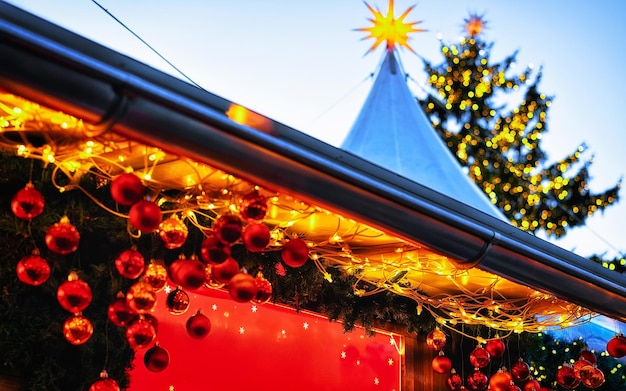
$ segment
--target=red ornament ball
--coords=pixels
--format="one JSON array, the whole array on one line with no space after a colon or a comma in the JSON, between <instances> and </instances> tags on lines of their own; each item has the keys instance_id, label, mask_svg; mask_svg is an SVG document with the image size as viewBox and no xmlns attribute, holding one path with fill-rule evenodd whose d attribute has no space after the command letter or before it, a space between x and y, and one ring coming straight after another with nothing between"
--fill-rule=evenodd
<instances>
[{"instance_id":1,"label":"red ornament ball","mask_svg":"<svg viewBox=\"0 0 626 391\"><path fill-rule=\"evenodd\" d=\"M261 252L265 250L269 244L271 237L269 228L265 224L259 223L250 223L243 229L242 237L244 245L248 251L253 252Z\"/></svg>"},{"instance_id":2,"label":"red ornament ball","mask_svg":"<svg viewBox=\"0 0 626 391\"><path fill-rule=\"evenodd\" d=\"M426 339L426 343L429 348L433 350L441 350L446 344L446 336L444 332L437 328L436 328L427 335Z\"/></svg>"},{"instance_id":3,"label":"red ornament ball","mask_svg":"<svg viewBox=\"0 0 626 391\"><path fill-rule=\"evenodd\" d=\"M71 272L68 278L69 279L58 286L57 293L57 299L62 308L72 313L77 313L82 311L92 302L92 292L88 284L79 278L75 272Z\"/></svg>"},{"instance_id":4,"label":"red ornament ball","mask_svg":"<svg viewBox=\"0 0 626 391\"><path fill-rule=\"evenodd\" d=\"M470 390L477 391L481 391L486 389L488 385L488 377L478 369L475 369L467 378L467 384Z\"/></svg>"},{"instance_id":5,"label":"red ornament ball","mask_svg":"<svg viewBox=\"0 0 626 391\"><path fill-rule=\"evenodd\" d=\"M166 301L166 305L169 312L174 315L180 315L185 313L189 308L190 302L189 295L183 290L179 287L171 292L167 295Z\"/></svg>"},{"instance_id":6,"label":"red ornament ball","mask_svg":"<svg viewBox=\"0 0 626 391\"><path fill-rule=\"evenodd\" d=\"M97 380L90 386L89 391L120 391L120 388L118 384L114 379L109 378L107 373L104 369L100 375L100 379Z\"/></svg>"},{"instance_id":7,"label":"red ornament ball","mask_svg":"<svg viewBox=\"0 0 626 391\"><path fill-rule=\"evenodd\" d=\"M490 340L486 342L485 347L485 348L492 358L493 357L497 357L495 358L501 357L504 353L506 349L504 342L499 338L495 338Z\"/></svg>"},{"instance_id":8,"label":"red ornament ball","mask_svg":"<svg viewBox=\"0 0 626 391\"><path fill-rule=\"evenodd\" d=\"M583 370L583 374L585 374L587 370L587 369L592 367L592 364L586 360L582 359L578 359L572 366L574 371L575 376L577 379L581 379L581 370Z\"/></svg>"},{"instance_id":9,"label":"red ornament ball","mask_svg":"<svg viewBox=\"0 0 626 391\"><path fill-rule=\"evenodd\" d=\"M128 322L132 320L136 314L130 309L124 296L120 293L116 299L111 303L109 305L107 311L107 316L110 321L116 326L120 327L125 326Z\"/></svg>"},{"instance_id":10,"label":"red ornament ball","mask_svg":"<svg viewBox=\"0 0 626 391\"><path fill-rule=\"evenodd\" d=\"M50 267L45 259L39 255L39 252L35 250L32 254L22 258L16 265L16 273L19 280L27 285L38 286L46 282L50 275Z\"/></svg>"},{"instance_id":11,"label":"red ornament ball","mask_svg":"<svg viewBox=\"0 0 626 391\"><path fill-rule=\"evenodd\" d=\"M209 264L219 264L225 261L231 254L231 249L229 243L225 243L218 239L215 235L211 233L211 234L204 239L201 244L200 253L201 259L205 262Z\"/></svg>"},{"instance_id":12,"label":"red ornament ball","mask_svg":"<svg viewBox=\"0 0 626 391\"><path fill-rule=\"evenodd\" d=\"M153 289L157 292L164 288L167 282L167 270L164 265L151 261L146 267L143 275L141 280L151 285Z\"/></svg>"},{"instance_id":13,"label":"red ornament ball","mask_svg":"<svg viewBox=\"0 0 626 391\"><path fill-rule=\"evenodd\" d=\"M132 226L141 231L147 233L153 232L158 228L162 218L161 214L161 210L156 203L145 200L141 200L134 204L133 204L129 212L129 220Z\"/></svg>"},{"instance_id":14,"label":"red ornament ball","mask_svg":"<svg viewBox=\"0 0 626 391\"><path fill-rule=\"evenodd\" d=\"M449 357L445 356L442 351L440 354L433 358L431 365L434 372L441 374L446 373L450 371L452 367L452 363Z\"/></svg>"},{"instance_id":15,"label":"red ornament ball","mask_svg":"<svg viewBox=\"0 0 626 391\"><path fill-rule=\"evenodd\" d=\"M255 279L255 281L257 288L257 292L253 300L255 302L259 304L263 304L268 302L271 299L273 290L270 282L267 279L266 280L260 272Z\"/></svg>"},{"instance_id":16,"label":"red ornament ball","mask_svg":"<svg viewBox=\"0 0 626 391\"><path fill-rule=\"evenodd\" d=\"M145 265L145 261L143 256L140 252L133 248L123 251L115 260L115 265L116 269L121 276L125 278L131 279L135 279L139 277L144 271Z\"/></svg>"},{"instance_id":17,"label":"red ornament ball","mask_svg":"<svg viewBox=\"0 0 626 391\"><path fill-rule=\"evenodd\" d=\"M240 213L242 218L247 221L261 221L265 217L268 208L267 203L267 199L263 196L259 194L257 190L255 190L247 194L242 197L240 208Z\"/></svg>"},{"instance_id":18,"label":"red ornament ball","mask_svg":"<svg viewBox=\"0 0 626 391\"><path fill-rule=\"evenodd\" d=\"M283 247L281 253L281 257L285 264L291 267L295 268L303 266L306 262L308 260L309 248L307 244L304 240L295 238L288 241Z\"/></svg>"},{"instance_id":19,"label":"red ornament ball","mask_svg":"<svg viewBox=\"0 0 626 391\"><path fill-rule=\"evenodd\" d=\"M130 206L138 202L143 198L145 191L145 187L139 178L135 174L129 173L123 173L115 178L111 183L110 190L111 195L114 201L121 205Z\"/></svg>"},{"instance_id":20,"label":"red ornament ball","mask_svg":"<svg viewBox=\"0 0 626 391\"><path fill-rule=\"evenodd\" d=\"M582 384L587 388L594 389L600 387L605 381L605 377L602 371L598 367L594 367L591 373L586 377L581 380Z\"/></svg>"},{"instance_id":21,"label":"red ornament ball","mask_svg":"<svg viewBox=\"0 0 626 391\"><path fill-rule=\"evenodd\" d=\"M187 320L186 324L186 328L187 334L191 337L195 339L201 339L207 336L211 329L211 323L210 319L199 310Z\"/></svg>"},{"instance_id":22,"label":"red ornament ball","mask_svg":"<svg viewBox=\"0 0 626 391\"><path fill-rule=\"evenodd\" d=\"M490 355L488 351L482 347L478 346L470 353L469 359L472 367L477 368L484 368L489 364L490 360Z\"/></svg>"},{"instance_id":23,"label":"red ornament ball","mask_svg":"<svg viewBox=\"0 0 626 391\"><path fill-rule=\"evenodd\" d=\"M228 287L229 293L232 299L238 302L247 302L255 298L258 291L258 288L254 277L246 273L238 273L230 279L228 283Z\"/></svg>"},{"instance_id":24,"label":"red ornament ball","mask_svg":"<svg viewBox=\"0 0 626 391\"><path fill-rule=\"evenodd\" d=\"M621 358L626 356L626 338L620 333L612 338L612 339L608 341L607 346L607 351L612 357L617 358Z\"/></svg>"},{"instance_id":25,"label":"red ornament ball","mask_svg":"<svg viewBox=\"0 0 626 391\"><path fill-rule=\"evenodd\" d=\"M139 281L132 285L129 289L126 295L126 300L129 308L134 312L140 314L144 314L150 312L155 308L157 299L157 294L150 284L143 281Z\"/></svg>"},{"instance_id":26,"label":"red ornament ball","mask_svg":"<svg viewBox=\"0 0 626 391\"><path fill-rule=\"evenodd\" d=\"M446 384L447 388L451 391L458 391L462 389L463 385L463 380L461 376L453 369L451 369L451 372L449 376L446 380Z\"/></svg>"},{"instance_id":27,"label":"red ornament ball","mask_svg":"<svg viewBox=\"0 0 626 391\"><path fill-rule=\"evenodd\" d=\"M140 316L129 324L126 328L126 337L129 344L133 349L140 349L148 347L153 342L156 337L156 331L151 322Z\"/></svg>"},{"instance_id":28,"label":"red ornament ball","mask_svg":"<svg viewBox=\"0 0 626 391\"><path fill-rule=\"evenodd\" d=\"M70 343L74 345L79 345L83 344L88 341L91 337L93 333L93 326L91 322L86 318L81 315L76 315L67 319L64 324L63 329L63 333L66 340Z\"/></svg>"},{"instance_id":29,"label":"red ornament ball","mask_svg":"<svg viewBox=\"0 0 626 391\"><path fill-rule=\"evenodd\" d=\"M577 358L579 360L585 360L593 364L597 363L597 358L594 352L586 349L583 349L579 354Z\"/></svg>"},{"instance_id":30,"label":"red ornament ball","mask_svg":"<svg viewBox=\"0 0 626 391\"><path fill-rule=\"evenodd\" d=\"M228 283L232 277L239 273L239 266L236 260L230 257L226 261L220 264L214 265L211 268L210 276L213 281L224 284Z\"/></svg>"},{"instance_id":31,"label":"red ornament ball","mask_svg":"<svg viewBox=\"0 0 626 391\"><path fill-rule=\"evenodd\" d=\"M77 250L80 238L80 235L77 229L70 223L68 218L64 215L59 222L52 225L47 231L45 237L45 243L49 250L57 254L65 255L73 252Z\"/></svg>"},{"instance_id":32,"label":"red ornament ball","mask_svg":"<svg viewBox=\"0 0 626 391\"><path fill-rule=\"evenodd\" d=\"M574 389L579 385L581 380L577 378L576 373L574 369L571 365L565 364L558 370L557 369L556 378L559 385L566 389Z\"/></svg>"},{"instance_id":33,"label":"red ornament ball","mask_svg":"<svg viewBox=\"0 0 626 391\"><path fill-rule=\"evenodd\" d=\"M497 373L493 374L489 380L489 386L490 390L495 391L509 391L511 386L513 383L513 377L508 371L500 369Z\"/></svg>"},{"instance_id":34,"label":"red ornament ball","mask_svg":"<svg viewBox=\"0 0 626 391\"><path fill-rule=\"evenodd\" d=\"M531 380L526 381L523 386L523 391L540 391L541 387L540 383L537 381L533 379L529 379Z\"/></svg>"},{"instance_id":35,"label":"red ornament ball","mask_svg":"<svg viewBox=\"0 0 626 391\"><path fill-rule=\"evenodd\" d=\"M529 378L530 374L530 370L529 365L520 358L511 366L511 373L515 381L523 381Z\"/></svg>"},{"instance_id":36,"label":"red ornament ball","mask_svg":"<svg viewBox=\"0 0 626 391\"><path fill-rule=\"evenodd\" d=\"M194 256L188 259L181 256L171 264L168 270L168 274L173 282L183 287L183 288L192 290L200 288L206 280L206 274L205 265Z\"/></svg>"},{"instance_id":37,"label":"red ornament ball","mask_svg":"<svg viewBox=\"0 0 626 391\"><path fill-rule=\"evenodd\" d=\"M233 243L237 241L241 237L242 229L242 223L240 218L234 215L223 215L216 219L213 225L213 231L217 238L221 241L225 243Z\"/></svg>"},{"instance_id":38,"label":"red ornament ball","mask_svg":"<svg viewBox=\"0 0 626 391\"><path fill-rule=\"evenodd\" d=\"M32 183L29 182L25 187L17 192L12 199L11 204L11 209L14 215L20 219L29 220L40 215L43 211L45 202L43 197L40 192L35 189Z\"/></svg>"},{"instance_id":39,"label":"red ornament ball","mask_svg":"<svg viewBox=\"0 0 626 391\"><path fill-rule=\"evenodd\" d=\"M175 215L164 220L160 223L158 228L159 236L167 249L174 249L179 248L184 245L188 236L188 229L185 223L179 219L176 215Z\"/></svg>"},{"instance_id":40,"label":"red ornament ball","mask_svg":"<svg viewBox=\"0 0 626 391\"><path fill-rule=\"evenodd\" d=\"M144 362L145 366L149 371L154 372L160 372L164 370L168 367L170 359L169 352L165 349L161 347L157 342L153 347L147 350L144 355Z\"/></svg>"}]
</instances>

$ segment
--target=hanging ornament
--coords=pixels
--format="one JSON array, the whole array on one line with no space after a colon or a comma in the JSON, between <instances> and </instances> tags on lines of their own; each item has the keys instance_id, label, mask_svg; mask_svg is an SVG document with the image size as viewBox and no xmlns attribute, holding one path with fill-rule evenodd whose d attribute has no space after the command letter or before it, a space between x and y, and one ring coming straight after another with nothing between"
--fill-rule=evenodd
<instances>
[{"instance_id":1,"label":"hanging ornament","mask_svg":"<svg viewBox=\"0 0 626 391\"><path fill-rule=\"evenodd\" d=\"M258 191L255 190L251 192L246 194L242 198L240 206L240 211L241 217L245 220L249 222L257 222L263 220L267 212L268 207L267 204L267 200L264 196L260 195Z\"/></svg>"},{"instance_id":2,"label":"hanging ornament","mask_svg":"<svg viewBox=\"0 0 626 391\"><path fill-rule=\"evenodd\" d=\"M583 370L583 373L587 368L587 367L592 365L589 361L582 359L578 359L573 365L574 374L577 379L582 379L580 371Z\"/></svg>"},{"instance_id":3,"label":"hanging ornament","mask_svg":"<svg viewBox=\"0 0 626 391\"><path fill-rule=\"evenodd\" d=\"M120 391L120 388L117 382L113 379L109 378L106 370L103 370L100 374L100 378L97 380L90 386L89 391Z\"/></svg>"},{"instance_id":4,"label":"hanging ornament","mask_svg":"<svg viewBox=\"0 0 626 391\"><path fill-rule=\"evenodd\" d=\"M145 267L145 261L143 255L133 247L133 248L123 251L118 256L115 260L115 265L116 269L121 276L125 278L131 279L135 279L139 277L143 272Z\"/></svg>"},{"instance_id":5,"label":"hanging ornament","mask_svg":"<svg viewBox=\"0 0 626 391\"><path fill-rule=\"evenodd\" d=\"M495 339L488 340L485 345L485 350L489 353L491 357L499 358L500 357L504 354L506 348L504 343L497 335Z\"/></svg>"},{"instance_id":6,"label":"hanging ornament","mask_svg":"<svg viewBox=\"0 0 626 391\"><path fill-rule=\"evenodd\" d=\"M581 380L577 377L573 367L565 362L557 371L556 376L557 381L559 385L566 389L574 389L580 384Z\"/></svg>"},{"instance_id":7,"label":"hanging ornament","mask_svg":"<svg viewBox=\"0 0 626 391\"><path fill-rule=\"evenodd\" d=\"M458 374L454 368L452 368L449 376L446 380L446 385L450 391L458 391L462 389L463 385L463 381L462 377Z\"/></svg>"},{"instance_id":8,"label":"hanging ornament","mask_svg":"<svg viewBox=\"0 0 626 391\"><path fill-rule=\"evenodd\" d=\"M156 330L150 321L146 320L142 315L138 317L126 326L126 337L132 349L140 349L148 347L153 342L156 337Z\"/></svg>"},{"instance_id":9,"label":"hanging ornament","mask_svg":"<svg viewBox=\"0 0 626 391\"><path fill-rule=\"evenodd\" d=\"M186 328L187 334L191 337L195 339L201 339L207 336L211 329L211 323L210 319L199 310L187 320L186 324Z\"/></svg>"},{"instance_id":10,"label":"hanging ornament","mask_svg":"<svg viewBox=\"0 0 626 391\"><path fill-rule=\"evenodd\" d=\"M182 253L180 257L169 265L168 274L170 278L174 283L183 287L183 288L192 290L200 288L206 280L206 269L204 264L198 260L197 256L193 255L187 260Z\"/></svg>"},{"instance_id":11,"label":"hanging ornament","mask_svg":"<svg viewBox=\"0 0 626 391\"><path fill-rule=\"evenodd\" d=\"M190 301L189 296L181 287L177 287L176 289L170 292L167 296L166 301L166 305L169 312L173 315L180 315L185 313L189 308Z\"/></svg>"},{"instance_id":12,"label":"hanging ornament","mask_svg":"<svg viewBox=\"0 0 626 391\"><path fill-rule=\"evenodd\" d=\"M139 314L144 314L151 311L156 307L157 295L151 285L143 281L139 281L132 285L129 289L126 295L126 298L128 306L131 310Z\"/></svg>"},{"instance_id":13,"label":"hanging ornament","mask_svg":"<svg viewBox=\"0 0 626 391\"><path fill-rule=\"evenodd\" d=\"M467 384L470 390L475 391L481 391L486 389L488 385L488 377L477 368L467 377Z\"/></svg>"},{"instance_id":14,"label":"hanging ornament","mask_svg":"<svg viewBox=\"0 0 626 391\"><path fill-rule=\"evenodd\" d=\"M230 244L225 243L220 240L211 232L201 243L200 253L201 259L205 262L209 264L219 264L225 261L231 255L231 251Z\"/></svg>"},{"instance_id":15,"label":"hanging ornament","mask_svg":"<svg viewBox=\"0 0 626 391\"><path fill-rule=\"evenodd\" d=\"M594 367L590 374L582 379L581 381L583 385L588 388L593 389L600 387L605 381L605 377L603 372L598 368L594 366Z\"/></svg>"},{"instance_id":16,"label":"hanging ornament","mask_svg":"<svg viewBox=\"0 0 626 391\"><path fill-rule=\"evenodd\" d=\"M239 266L236 260L230 257L226 261L220 264L214 265L211 267L211 271L210 276L215 282L225 284L229 282L231 278L239 272Z\"/></svg>"},{"instance_id":17,"label":"hanging ornament","mask_svg":"<svg viewBox=\"0 0 626 391\"><path fill-rule=\"evenodd\" d=\"M130 206L140 201L143 197L145 193L145 187L139 178L134 173L123 173L115 178L111 183L110 190L111 195L114 201L121 205Z\"/></svg>"},{"instance_id":18,"label":"hanging ornament","mask_svg":"<svg viewBox=\"0 0 626 391\"><path fill-rule=\"evenodd\" d=\"M71 253L77 250L80 238L80 235L76 228L71 224L67 216L63 216L60 221L52 225L47 231L45 237L45 243L49 250L57 254L64 255Z\"/></svg>"},{"instance_id":19,"label":"hanging ornament","mask_svg":"<svg viewBox=\"0 0 626 391\"><path fill-rule=\"evenodd\" d=\"M17 192L12 199L11 204L11 210L16 217L26 220L30 220L40 215L43 211L45 202L43 197L40 192L35 189L33 184L30 181L26 186Z\"/></svg>"},{"instance_id":20,"label":"hanging ornament","mask_svg":"<svg viewBox=\"0 0 626 391\"><path fill-rule=\"evenodd\" d=\"M85 281L81 280L75 272L71 272L68 276L68 280L60 284L57 290L57 299L62 308L72 313L77 313L82 311L92 302L92 292L89 286Z\"/></svg>"},{"instance_id":21,"label":"hanging ornament","mask_svg":"<svg viewBox=\"0 0 626 391\"><path fill-rule=\"evenodd\" d=\"M470 353L469 359L472 367L477 368L484 368L489 364L490 360L490 355L488 351L479 345Z\"/></svg>"},{"instance_id":22,"label":"hanging ornament","mask_svg":"<svg viewBox=\"0 0 626 391\"><path fill-rule=\"evenodd\" d=\"M132 226L145 233L149 233L156 230L161 222L162 217L161 214L161 210L156 203L145 200L141 200L131 206L129 213L129 220Z\"/></svg>"},{"instance_id":23,"label":"hanging ornament","mask_svg":"<svg viewBox=\"0 0 626 391\"><path fill-rule=\"evenodd\" d=\"M445 356L445 354L441 350L438 355L434 357L431 364L433 371L437 373L442 374L446 373L450 371L452 367L452 363L449 357Z\"/></svg>"},{"instance_id":24,"label":"hanging ornament","mask_svg":"<svg viewBox=\"0 0 626 391\"><path fill-rule=\"evenodd\" d=\"M93 333L93 324L79 313L71 317L66 320L63 327L63 332L65 339L69 342L74 345L81 345L89 340Z\"/></svg>"},{"instance_id":25,"label":"hanging ornament","mask_svg":"<svg viewBox=\"0 0 626 391\"><path fill-rule=\"evenodd\" d=\"M521 388L516 385L513 384L509 387L511 388L507 391L522 391ZM543 391L542 389L541 391Z\"/></svg>"},{"instance_id":26,"label":"hanging ornament","mask_svg":"<svg viewBox=\"0 0 626 391\"><path fill-rule=\"evenodd\" d=\"M594 352L589 350L588 351L585 347L579 354L577 358L579 360L585 360L592 364L598 363L597 362L597 358Z\"/></svg>"},{"instance_id":27,"label":"hanging ornament","mask_svg":"<svg viewBox=\"0 0 626 391\"><path fill-rule=\"evenodd\" d=\"M281 257L284 262L289 266L295 268L300 267L304 265L308 259L309 248L306 242L302 239L294 238L285 243L282 249L281 253Z\"/></svg>"},{"instance_id":28,"label":"hanging ornament","mask_svg":"<svg viewBox=\"0 0 626 391\"><path fill-rule=\"evenodd\" d=\"M255 281L257 288L257 292L253 300L255 302L259 304L263 304L268 302L271 299L273 290L271 284L268 280L264 278L262 273L258 271Z\"/></svg>"},{"instance_id":29,"label":"hanging ornament","mask_svg":"<svg viewBox=\"0 0 626 391\"><path fill-rule=\"evenodd\" d=\"M607 351L612 357L617 358L621 358L626 356L626 337L624 337L622 333L620 333L607 342L607 348L606 346Z\"/></svg>"},{"instance_id":30,"label":"hanging ornament","mask_svg":"<svg viewBox=\"0 0 626 391\"><path fill-rule=\"evenodd\" d=\"M173 214L172 216L164 220L160 223L158 228L159 236L167 249L173 249L180 248L185 242L188 236L188 229L186 224L178 218L177 214Z\"/></svg>"},{"instance_id":31,"label":"hanging ornament","mask_svg":"<svg viewBox=\"0 0 626 391\"><path fill-rule=\"evenodd\" d=\"M108 307L107 312L107 316L110 321L116 326L121 327L125 326L128 322L132 320L136 314L131 309L128 305L125 297L123 293L119 292L116 298Z\"/></svg>"},{"instance_id":32,"label":"hanging ornament","mask_svg":"<svg viewBox=\"0 0 626 391\"><path fill-rule=\"evenodd\" d=\"M429 348L433 350L440 350L444 348L446 344L446 337L445 333L438 328L436 328L428 334L426 338L426 343Z\"/></svg>"},{"instance_id":33,"label":"hanging ornament","mask_svg":"<svg viewBox=\"0 0 626 391\"><path fill-rule=\"evenodd\" d=\"M238 302L246 302L251 300L255 298L258 290L255 278L250 275L246 273L237 273L230 279L228 283L228 287L229 293L232 299Z\"/></svg>"},{"instance_id":34,"label":"hanging ornament","mask_svg":"<svg viewBox=\"0 0 626 391\"><path fill-rule=\"evenodd\" d=\"M167 270L163 264L157 263L153 260L146 267L143 275L141 280L151 285L155 292L158 292L163 289L167 282Z\"/></svg>"},{"instance_id":35,"label":"hanging ornament","mask_svg":"<svg viewBox=\"0 0 626 391\"><path fill-rule=\"evenodd\" d=\"M522 358L520 358L511 366L511 373L515 381L523 381L527 379L530 375L530 369L528 363L524 362Z\"/></svg>"},{"instance_id":36,"label":"hanging ornament","mask_svg":"<svg viewBox=\"0 0 626 391\"><path fill-rule=\"evenodd\" d=\"M144 355L144 362L145 366L149 371L154 372L160 372L164 370L168 367L170 359L169 354L167 350L163 348L156 342L154 346L146 351Z\"/></svg>"},{"instance_id":37,"label":"hanging ornament","mask_svg":"<svg viewBox=\"0 0 626 391\"><path fill-rule=\"evenodd\" d=\"M50 275L50 267L45 259L39 255L39 252L36 248L31 254L22 258L16 265L16 273L19 280L27 285L38 286L47 281Z\"/></svg>"},{"instance_id":38,"label":"hanging ornament","mask_svg":"<svg viewBox=\"0 0 626 391\"><path fill-rule=\"evenodd\" d=\"M527 381L526 381L523 386L523 391L540 391L541 387L540 383L537 380L531 379Z\"/></svg>"},{"instance_id":39,"label":"hanging ornament","mask_svg":"<svg viewBox=\"0 0 626 391\"><path fill-rule=\"evenodd\" d=\"M269 244L271 237L269 229L265 224L259 223L249 223L244 229L242 234L242 238L244 245L248 251L253 252L261 252L265 250Z\"/></svg>"},{"instance_id":40,"label":"hanging ornament","mask_svg":"<svg viewBox=\"0 0 626 391\"><path fill-rule=\"evenodd\" d=\"M237 241L241 236L242 228L242 223L239 217L230 214L228 215L223 215L216 219L213 225L213 231L218 239L225 243L233 243Z\"/></svg>"},{"instance_id":41,"label":"hanging ornament","mask_svg":"<svg viewBox=\"0 0 626 391\"><path fill-rule=\"evenodd\" d=\"M206 265L205 270L206 274L206 278L204 283L203 286L209 288L218 289L222 288L225 284L223 283L217 282L213 277L212 273L213 265Z\"/></svg>"},{"instance_id":42,"label":"hanging ornament","mask_svg":"<svg viewBox=\"0 0 626 391\"><path fill-rule=\"evenodd\" d=\"M513 383L513 378L511 374L503 368L501 368L494 374L490 377L489 382L489 389L492 391L509 391L511 386Z\"/></svg>"}]
</instances>

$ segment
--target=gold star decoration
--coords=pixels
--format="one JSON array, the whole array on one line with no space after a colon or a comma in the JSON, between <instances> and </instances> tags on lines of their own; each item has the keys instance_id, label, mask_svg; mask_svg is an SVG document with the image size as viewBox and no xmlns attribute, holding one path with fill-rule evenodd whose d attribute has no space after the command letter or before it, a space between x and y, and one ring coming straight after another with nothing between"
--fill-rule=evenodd
<instances>
[{"instance_id":1,"label":"gold star decoration","mask_svg":"<svg viewBox=\"0 0 626 391\"><path fill-rule=\"evenodd\" d=\"M487 22L484 20L483 15L474 14L470 14L468 19L464 19L465 23L464 27L466 32L470 37L474 37L480 34L486 26Z\"/></svg>"},{"instance_id":2,"label":"gold star decoration","mask_svg":"<svg viewBox=\"0 0 626 391\"><path fill-rule=\"evenodd\" d=\"M376 49L382 42L386 42L386 47L388 51L393 50L395 46L405 47L415 53L415 52L408 42L410 33L423 32L427 30L415 28L415 25L423 22L404 22L407 15L413 10L414 6L409 7L406 11L396 18L394 12L394 0L389 0L387 13L384 16L381 11L365 3L372 14L373 18L368 19L373 25L369 27L359 28L356 30L368 33L363 39L373 38L375 41L368 51L368 53Z\"/></svg>"}]
</instances>

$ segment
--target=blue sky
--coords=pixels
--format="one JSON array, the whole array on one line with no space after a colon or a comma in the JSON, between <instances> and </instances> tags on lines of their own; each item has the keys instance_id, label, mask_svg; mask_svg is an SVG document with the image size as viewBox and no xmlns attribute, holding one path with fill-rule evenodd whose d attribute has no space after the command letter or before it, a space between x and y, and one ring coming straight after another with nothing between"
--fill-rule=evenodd
<instances>
[{"instance_id":1,"label":"blue sky","mask_svg":"<svg viewBox=\"0 0 626 391\"><path fill-rule=\"evenodd\" d=\"M279 1L233 0L98 0L101 4L206 90L236 102L336 146L340 144L350 128L371 86L370 74L375 71L383 49L365 55L372 42L360 40L364 34L353 29L368 26L369 11L360 0ZM439 36L446 42L456 42L462 33L463 20L472 12L484 15L489 25L483 36L494 43L491 59L499 60L517 50L519 71L529 64L543 67L542 92L555 96L548 118L548 130L542 146L552 159L562 158L583 142L588 145L588 157L593 156L591 189L598 193L626 175L624 156L626 125L622 117L625 106L622 95L626 88L626 79L622 74L626 56L621 46L626 33L626 2L610 0L589 1L575 0L507 0L421 0L408 17L408 21L420 21L427 32L413 35L409 42L419 55L435 63L440 62ZM182 77L89 0L13 0L9 2L107 46L176 76ZM626 251L626 235L621 227L626 218L626 189L622 196L625 200L607 210L604 215L589 219L587 227L573 229L558 245L586 256L597 253L612 257ZM409 86L417 94L422 94L420 84L426 79L421 58L404 49L402 56L403 66L413 79ZM395 0L396 15L416 3L404 0ZM386 11L387 1L369 0L369 4Z\"/></svg>"}]
</instances>

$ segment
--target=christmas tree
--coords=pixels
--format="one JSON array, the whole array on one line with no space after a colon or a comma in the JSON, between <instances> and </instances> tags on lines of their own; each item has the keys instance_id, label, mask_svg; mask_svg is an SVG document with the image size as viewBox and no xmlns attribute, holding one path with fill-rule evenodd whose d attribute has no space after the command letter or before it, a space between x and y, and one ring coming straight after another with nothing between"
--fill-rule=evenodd
<instances>
[{"instance_id":1,"label":"christmas tree","mask_svg":"<svg viewBox=\"0 0 626 391\"><path fill-rule=\"evenodd\" d=\"M466 36L457 44L440 44L444 60L439 66L425 60L425 68L429 76L428 83L433 92L420 101L431 121L460 163L468 169L469 175L510 220L515 226L533 233L544 231L547 236L562 237L570 227L584 225L587 218L618 201L620 183L600 193L593 193L589 188L591 158L584 158L585 145L581 145L567 156L552 162L541 146L542 137L548 129L548 110L553 99L539 90L543 70L529 67L515 75L512 69L516 59L516 52L499 62L492 61L489 55L494 42L487 42L480 36L485 23L480 16L473 15L465 21ZM522 100L515 104L507 102L520 95Z\"/></svg>"}]
</instances>

